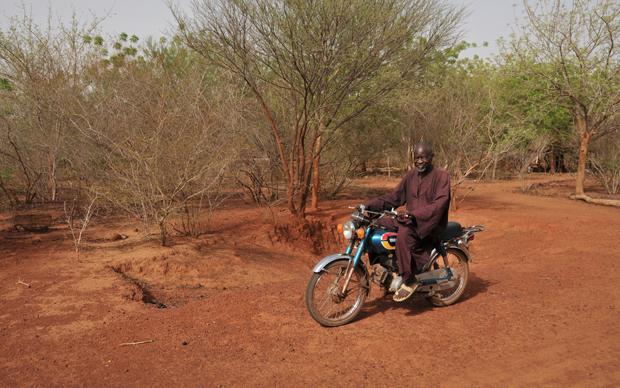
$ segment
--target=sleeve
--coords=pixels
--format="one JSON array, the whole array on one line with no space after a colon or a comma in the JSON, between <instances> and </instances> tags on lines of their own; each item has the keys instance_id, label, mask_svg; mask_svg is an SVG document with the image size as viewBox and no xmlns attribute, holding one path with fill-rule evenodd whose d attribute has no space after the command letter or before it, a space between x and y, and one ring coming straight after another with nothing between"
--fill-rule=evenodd
<instances>
[{"instance_id":1,"label":"sleeve","mask_svg":"<svg viewBox=\"0 0 620 388\"><path fill-rule=\"evenodd\" d=\"M409 175L408 173L396 187L392 192L376 198L372 200L366 204L366 208L372 211L378 211L387 210L392 208L396 208L404 204L406 200L406 191Z\"/></svg>"},{"instance_id":2,"label":"sleeve","mask_svg":"<svg viewBox=\"0 0 620 388\"><path fill-rule=\"evenodd\" d=\"M422 238L427 237L435 227L437 227L441 221L444 214L448 211L450 200L450 175L445 171L438 179L436 191L435 195L431 203L425 206L414 209L411 213L415 218L418 235Z\"/></svg>"}]
</instances>

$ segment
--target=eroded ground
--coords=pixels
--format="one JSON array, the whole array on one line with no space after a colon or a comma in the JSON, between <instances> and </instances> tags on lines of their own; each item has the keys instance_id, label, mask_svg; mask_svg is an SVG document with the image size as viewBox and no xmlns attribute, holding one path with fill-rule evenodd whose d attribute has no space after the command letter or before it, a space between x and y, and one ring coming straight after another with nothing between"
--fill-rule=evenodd
<instances>
[{"instance_id":1,"label":"eroded ground","mask_svg":"<svg viewBox=\"0 0 620 388\"><path fill-rule=\"evenodd\" d=\"M173 386L295 386L299 385L342 386L391 386L403 384L422 386L527 386L531 385L612 386L620 385L620 293L618 285L619 261L620 209L591 205L556 196L523 195L519 192L522 182L478 184L451 218L466 224L482 223L489 229L476 237L469 289L460 303L446 308L434 308L421 299L397 305L374 288L360 317L346 327L323 329L308 316L302 298L316 256L274 240L273 221L281 212L238 207L217 212L214 222L221 230L194 240L177 238L173 247L163 248L139 238L134 226L110 222L92 227L92 237L121 233L130 237L117 242L94 238L78 261L61 226L49 233L36 235L4 231L0 238L0 386ZM397 182L375 179L356 182L358 186L340 200L325 202L319 216L326 220L339 220L347 217L347 206L365 201L368 196L392 187ZM126 346L120 344L142 341L148 343ZM571 188L569 183L554 186Z\"/></svg>"}]
</instances>

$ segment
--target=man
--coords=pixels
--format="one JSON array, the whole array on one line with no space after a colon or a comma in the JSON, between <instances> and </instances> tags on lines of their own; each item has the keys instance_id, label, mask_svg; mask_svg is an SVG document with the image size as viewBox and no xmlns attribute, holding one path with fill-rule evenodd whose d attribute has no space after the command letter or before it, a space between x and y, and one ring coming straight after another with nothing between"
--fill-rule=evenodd
<instances>
[{"instance_id":1,"label":"man","mask_svg":"<svg viewBox=\"0 0 620 388\"><path fill-rule=\"evenodd\" d=\"M416 269L420 271L429 259L429 253L425 246L429 238L443 230L447 224L450 199L450 178L448 172L432 165L433 153L432 147L426 143L417 143L414 147L414 168L407 173L395 189L390 193L370 201L365 207L370 210L379 211L399 207L406 203L408 218L399 217L397 220L385 219L380 223L385 227L397 231L396 254L399 272L403 279L403 283L394 295L393 299L398 302L404 301L412 295L419 285L415 277ZM412 269L412 256L416 266Z\"/></svg>"}]
</instances>

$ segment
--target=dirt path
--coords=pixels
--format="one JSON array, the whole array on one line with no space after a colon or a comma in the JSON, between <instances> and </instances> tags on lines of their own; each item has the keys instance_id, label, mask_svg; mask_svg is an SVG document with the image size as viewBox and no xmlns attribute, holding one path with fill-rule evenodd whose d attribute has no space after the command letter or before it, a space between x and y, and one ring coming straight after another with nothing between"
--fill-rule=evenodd
<instances>
[{"instance_id":1,"label":"dirt path","mask_svg":"<svg viewBox=\"0 0 620 388\"><path fill-rule=\"evenodd\" d=\"M515 192L516 183L479 184L452 218L465 224L484 223L488 228L474 242L471 283L461 303L445 308L431 308L423 299L399 304L382 297L375 287L359 318L345 327L324 329L310 318L303 304L303 293L316 257L269 243L268 213L258 210L231 210L217 216L224 232L163 249L152 243L137 242L131 228L109 224L106 230L126 233L131 237L124 243L103 243L85 252L80 263L73 256L61 230L27 239L5 233L0 242L0 386L130 386L272 386L318 385L323 386L391 386L401 384L455 386L524 386L528 385L620 386L620 309L618 281L620 255L616 246L620 232L620 209L595 206L566 199L529 196ZM345 205L361 202L353 196L327 203L323 213L337 219L347 215ZM367 181L362 184L381 191L395 182ZM160 309L151 303L142 303L145 293L169 307ZM131 346L119 346L123 343L149 340L154 342ZM32 287L15 283L21 279Z\"/></svg>"}]
</instances>

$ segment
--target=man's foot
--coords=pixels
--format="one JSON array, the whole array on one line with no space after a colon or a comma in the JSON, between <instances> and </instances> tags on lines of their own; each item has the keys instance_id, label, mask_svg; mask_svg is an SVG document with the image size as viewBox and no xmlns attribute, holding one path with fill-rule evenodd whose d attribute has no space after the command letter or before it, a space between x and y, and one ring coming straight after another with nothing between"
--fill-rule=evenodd
<instances>
[{"instance_id":1,"label":"man's foot","mask_svg":"<svg viewBox=\"0 0 620 388\"><path fill-rule=\"evenodd\" d=\"M419 286L420 284L419 282L415 282L409 285L403 283L393 296L393 300L397 302L401 302L407 299L412 296Z\"/></svg>"}]
</instances>

